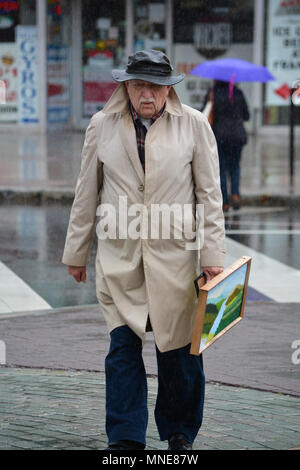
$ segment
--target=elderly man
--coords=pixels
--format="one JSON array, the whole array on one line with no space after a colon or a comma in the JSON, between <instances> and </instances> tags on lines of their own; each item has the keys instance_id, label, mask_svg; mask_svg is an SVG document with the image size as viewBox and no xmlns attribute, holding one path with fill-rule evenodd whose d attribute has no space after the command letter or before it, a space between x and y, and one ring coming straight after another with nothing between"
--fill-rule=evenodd
<instances>
[{"instance_id":1,"label":"elderly man","mask_svg":"<svg viewBox=\"0 0 300 470\"><path fill-rule=\"evenodd\" d=\"M219 178L218 157L215 139L207 120L201 113L181 103L172 86L184 79L184 75L173 75L169 59L163 52L151 50L138 52L129 58L126 70L112 70L113 77L119 85L103 109L93 116L86 132L80 174L77 182L62 261L77 282L86 281L86 267L98 215L105 222L98 234L98 249L96 259L96 293L110 333L110 348L105 362L106 384L106 430L108 437L108 449L141 449L145 447L148 415L147 404L147 384L142 352L146 331L153 331L155 341L158 372L158 392L155 410L155 417L160 439L169 441L169 449L185 450L190 449L202 423L205 381L201 356L193 356L189 352L197 299L193 282L200 270L198 251L192 248L190 243L195 233L196 206L200 205L204 208L202 222L204 237L201 241L200 263L208 280L223 270L224 260L224 223ZM166 208L191 207L188 231L185 224L181 236L165 236L149 233L151 209L158 206ZM178 224L178 215L168 219L171 227L176 232ZM162 229L160 222L150 228ZM115 228L110 229L114 214ZM142 208L136 218L136 207Z\"/></svg>"}]
</instances>

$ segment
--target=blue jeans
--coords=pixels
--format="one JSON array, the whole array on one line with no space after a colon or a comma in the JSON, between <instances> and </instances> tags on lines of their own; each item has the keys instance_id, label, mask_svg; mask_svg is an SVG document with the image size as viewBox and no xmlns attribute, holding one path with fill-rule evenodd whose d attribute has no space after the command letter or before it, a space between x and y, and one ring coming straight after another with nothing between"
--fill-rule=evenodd
<instances>
[{"instance_id":1,"label":"blue jeans","mask_svg":"<svg viewBox=\"0 0 300 470\"><path fill-rule=\"evenodd\" d=\"M224 141L220 140L222 141L217 141L218 147L220 170L220 174L221 188L223 199L223 204L228 204L229 202L227 186L227 173L229 174L231 182L231 195L236 195L240 196L239 186L240 180L240 164L242 148L243 146L238 143L228 141Z\"/></svg>"},{"instance_id":2,"label":"blue jeans","mask_svg":"<svg viewBox=\"0 0 300 470\"><path fill-rule=\"evenodd\" d=\"M142 341L128 326L122 326L112 330L110 349L105 361L106 383L106 429L109 443L121 440L132 440L145 444L148 419L147 396L147 382L144 364L142 356ZM175 433L183 433L189 442L193 442L202 424L205 384L202 356L189 355L190 344L182 348L162 353L156 348L158 371L158 391L154 415L159 434L161 440L165 440Z\"/></svg>"}]
</instances>

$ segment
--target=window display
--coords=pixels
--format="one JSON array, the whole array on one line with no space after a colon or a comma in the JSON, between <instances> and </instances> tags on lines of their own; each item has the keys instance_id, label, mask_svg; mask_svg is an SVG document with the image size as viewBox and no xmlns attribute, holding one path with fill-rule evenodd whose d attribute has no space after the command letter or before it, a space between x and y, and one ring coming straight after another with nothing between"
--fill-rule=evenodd
<instances>
[{"instance_id":1,"label":"window display","mask_svg":"<svg viewBox=\"0 0 300 470\"><path fill-rule=\"evenodd\" d=\"M273 0L268 2L266 10L266 24L265 22L266 35L265 40L266 64L268 68L272 73L276 80L266 85L265 92L264 124L270 125L283 124L289 124L290 114L290 89L299 80L300 74L300 2L283 2L279 0ZM300 122L300 109L297 105L294 110L296 122Z\"/></svg>"},{"instance_id":2,"label":"window display","mask_svg":"<svg viewBox=\"0 0 300 470\"><path fill-rule=\"evenodd\" d=\"M64 123L69 121L71 113L71 76L70 72L71 64L71 56L70 52L71 38L71 0L48 0L47 19L47 95L47 105L48 123Z\"/></svg>"},{"instance_id":3,"label":"window display","mask_svg":"<svg viewBox=\"0 0 300 470\"><path fill-rule=\"evenodd\" d=\"M37 38L36 15L36 4L35 0L11 1L0 2L0 79L5 86L5 103L0 105L0 123L12 123L16 122L25 123L37 123L39 119L39 106L37 97L38 81L37 58Z\"/></svg>"},{"instance_id":4,"label":"window display","mask_svg":"<svg viewBox=\"0 0 300 470\"><path fill-rule=\"evenodd\" d=\"M242 2L235 0L217 0L210 2L199 0L174 0L174 15L173 19L174 29L174 54L177 73L185 73L188 77L176 88L183 102L197 109L201 109L210 81L189 75L190 70L203 61L226 57L237 57L252 62L253 51L254 0L246 0Z\"/></svg>"},{"instance_id":5,"label":"window display","mask_svg":"<svg viewBox=\"0 0 300 470\"><path fill-rule=\"evenodd\" d=\"M133 2L135 19L134 24L134 47L135 51L146 49L157 49L166 52L166 33L165 29L166 9L166 5L164 1L160 0L155 1L155 0L136 0Z\"/></svg>"},{"instance_id":6,"label":"window display","mask_svg":"<svg viewBox=\"0 0 300 470\"><path fill-rule=\"evenodd\" d=\"M121 2L114 0L107 2L99 2L95 0L86 0L82 4L83 76L83 117L89 117L100 109L102 109L117 85L113 80L111 76L111 72L112 68L122 67L124 62L125 34L125 2Z\"/></svg>"}]
</instances>

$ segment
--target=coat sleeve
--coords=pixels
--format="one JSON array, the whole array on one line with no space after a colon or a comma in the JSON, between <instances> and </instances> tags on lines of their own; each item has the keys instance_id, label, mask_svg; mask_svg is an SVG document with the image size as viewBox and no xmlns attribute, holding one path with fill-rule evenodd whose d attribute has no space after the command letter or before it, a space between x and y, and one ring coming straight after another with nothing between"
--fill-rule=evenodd
<instances>
[{"instance_id":1,"label":"coat sleeve","mask_svg":"<svg viewBox=\"0 0 300 470\"><path fill-rule=\"evenodd\" d=\"M98 160L97 147L95 116L93 116L86 131L84 143L81 156L81 167L75 190L75 195L71 211L62 260L63 264L75 266L86 266L94 236L94 231L96 219L96 213L99 200L99 194L102 184L102 163Z\"/></svg>"},{"instance_id":2,"label":"coat sleeve","mask_svg":"<svg viewBox=\"0 0 300 470\"><path fill-rule=\"evenodd\" d=\"M192 164L192 168L196 200L198 207L198 212L201 231L200 232L200 262L202 267L209 266L218 266L223 267L225 262L225 236L224 217L222 207L222 196L220 187L219 164L217 145L215 138L207 119L203 117L198 122L196 133L197 139L195 146Z\"/></svg>"}]
</instances>

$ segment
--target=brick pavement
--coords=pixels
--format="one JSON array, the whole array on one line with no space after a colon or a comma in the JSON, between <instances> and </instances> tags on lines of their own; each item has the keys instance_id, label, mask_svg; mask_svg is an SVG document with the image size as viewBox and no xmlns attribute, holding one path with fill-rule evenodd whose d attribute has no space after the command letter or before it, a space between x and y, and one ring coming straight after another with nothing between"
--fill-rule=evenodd
<instances>
[{"instance_id":1,"label":"brick pavement","mask_svg":"<svg viewBox=\"0 0 300 470\"><path fill-rule=\"evenodd\" d=\"M105 422L105 401L104 360L108 347L108 335L98 305L81 307L70 307L41 312L26 312L0 316L0 340L6 341L7 365L0 368L0 449L104 449L106 445ZM205 352L204 363L207 382L203 425L194 445L195 449L282 449L300 448L300 364L292 364L292 340L300 339L297 319L300 304L280 304L269 302L248 302L246 306L244 320ZM147 437L147 449L166 449L166 443L160 442L153 416L157 387L155 351L152 334L148 334L143 353L148 378L149 394L149 423Z\"/></svg>"},{"instance_id":2,"label":"brick pavement","mask_svg":"<svg viewBox=\"0 0 300 470\"><path fill-rule=\"evenodd\" d=\"M106 447L105 422L105 384L103 372L70 371L28 368L1 367L0 372L1 405L0 416L0 449L27 449L42 450L55 449L74 450L87 449L100 450ZM300 419L300 402L298 398L280 394L216 384L206 384L206 402L203 425L194 444L194 450L217 449L221 450L266 449L281 450L300 447L299 423ZM147 450L156 449L166 449L166 443L159 440L153 415L157 385L156 379L148 377L149 424L147 434Z\"/></svg>"}]
</instances>

